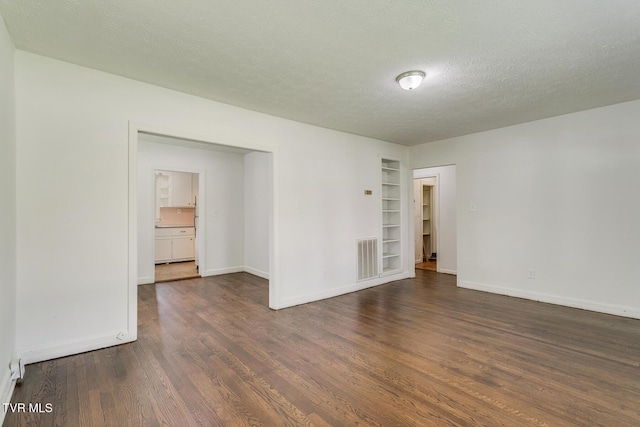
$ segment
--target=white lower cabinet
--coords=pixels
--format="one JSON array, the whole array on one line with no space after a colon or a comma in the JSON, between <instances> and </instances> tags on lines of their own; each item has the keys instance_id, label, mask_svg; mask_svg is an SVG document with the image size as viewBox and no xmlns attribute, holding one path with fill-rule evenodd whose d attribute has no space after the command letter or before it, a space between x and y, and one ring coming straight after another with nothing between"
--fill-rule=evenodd
<instances>
[{"instance_id":1,"label":"white lower cabinet","mask_svg":"<svg viewBox=\"0 0 640 427\"><path fill-rule=\"evenodd\" d=\"M193 260L195 257L194 237L183 237L181 238L172 238L172 250L171 254L174 261L183 260Z\"/></svg>"},{"instance_id":2,"label":"white lower cabinet","mask_svg":"<svg viewBox=\"0 0 640 427\"><path fill-rule=\"evenodd\" d=\"M155 264L182 261L189 261L195 259L195 231L194 227L178 227L174 228L155 228Z\"/></svg>"},{"instance_id":3,"label":"white lower cabinet","mask_svg":"<svg viewBox=\"0 0 640 427\"><path fill-rule=\"evenodd\" d=\"M172 258L172 238L155 238L155 263L171 262Z\"/></svg>"}]
</instances>

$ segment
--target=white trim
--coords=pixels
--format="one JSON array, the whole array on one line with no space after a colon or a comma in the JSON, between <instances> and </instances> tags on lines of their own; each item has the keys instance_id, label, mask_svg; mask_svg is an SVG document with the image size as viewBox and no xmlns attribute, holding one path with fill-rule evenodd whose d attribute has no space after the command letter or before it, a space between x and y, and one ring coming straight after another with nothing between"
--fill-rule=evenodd
<instances>
[{"instance_id":1,"label":"white trim","mask_svg":"<svg viewBox=\"0 0 640 427\"><path fill-rule=\"evenodd\" d=\"M245 266L243 270L243 271L248 273L268 280L269 278L269 273L251 267Z\"/></svg>"},{"instance_id":2,"label":"white trim","mask_svg":"<svg viewBox=\"0 0 640 427\"><path fill-rule=\"evenodd\" d=\"M151 200L149 207L151 212L150 217L154 219L149 223L153 228L150 232L151 238L150 240L142 244L147 246L147 251L150 255L150 262L153 264L149 271L151 272L149 283L155 283L155 260L156 256L155 249L155 233L156 211L157 195L155 170L152 165L151 170L151 175L148 189ZM138 284L140 284L140 277L138 280Z\"/></svg>"},{"instance_id":3,"label":"white trim","mask_svg":"<svg viewBox=\"0 0 640 427\"><path fill-rule=\"evenodd\" d=\"M137 242L138 235L137 228L137 147L138 128L129 122L128 157L128 229L128 260L127 323L128 328L127 333L128 337L134 342L137 338L137 320L138 316L137 307L137 261L138 263Z\"/></svg>"},{"instance_id":4,"label":"white trim","mask_svg":"<svg viewBox=\"0 0 640 427\"><path fill-rule=\"evenodd\" d=\"M220 275L234 273L243 272L245 271L243 266L235 266L233 267L228 267L215 269L211 269L204 271L201 275L201 277L204 277Z\"/></svg>"},{"instance_id":5,"label":"white trim","mask_svg":"<svg viewBox=\"0 0 640 427\"><path fill-rule=\"evenodd\" d=\"M145 276L143 277L139 277L137 280L137 284L140 285L153 284L154 282L154 278L150 276Z\"/></svg>"},{"instance_id":6,"label":"white trim","mask_svg":"<svg viewBox=\"0 0 640 427\"><path fill-rule=\"evenodd\" d=\"M509 288L501 286L480 283L476 282L459 280L457 286L463 288L470 289L536 301L564 306L603 313L632 318L640 319L640 309L624 306L608 304L574 298L569 298L561 296L530 291Z\"/></svg>"},{"instance_id":7,"label":"white trim","mask_svg":"<svg viewBox=\"0 0 640 427\"><path fill-rule=\"evenodd\" d=\"M291 298L284 299L281 306L277 308L285 308L317 301L339 296L369 288L378 286L399 280L405 279L410 277L410 275L404 272L400 271L400 273L392 276L387 276L383 278L376 278L368 281L364 281L341 287L314 293L307 294Z\"/></svg>"},{"instance_id":8,"label":"white trim","mask_svg":"<svg viewBox=\"0 0 640 427\"><path fill-rule=\"evenodd\" d=\"M108 335L81 340L70 340L63 343L24 351L19 352L18 356L24 364L29 364L85 352L109 347L135 341L137 337L125 335L122 340L115 337L120 334L117 330Z\"/></svg>"},{"instance_id":9,"label":"white trim","mask_svg":"<svg viewBox=\"0 0 640 427\"><path fill-rule=\"evenodd\" d=\"M5 368L5 373L0 384L0 403L10 403L15 387L17 380L11 380L11 373L7 366L6 370ZM4 420L6 413L5 409L0 407L0 426L3 425Z\"/></svg>"},{"instance_id":10,"label":"white trim","mask_svg":"<svg viewBox=\"0 0 640 427\"><path fill-rule=\"evenodd\" d=\"M448 274L453 275L457 275L457 270L453 270L443 269L437 268L437 272L440 273Z\"/></svg>"}]
</instances>

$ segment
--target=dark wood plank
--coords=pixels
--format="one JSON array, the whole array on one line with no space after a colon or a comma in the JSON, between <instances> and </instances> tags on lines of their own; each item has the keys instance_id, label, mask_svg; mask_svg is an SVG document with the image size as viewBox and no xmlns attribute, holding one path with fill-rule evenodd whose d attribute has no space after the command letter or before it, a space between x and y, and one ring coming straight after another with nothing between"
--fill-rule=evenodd
<instances>
[{"instance_id":1,"label":"dark wood plank","mask_svg":"<svg viewBox=\"0 0 640 427\"><path fill-rule=\"evenodd\" d=\"M454 277L418 269L417 277L314 303L278 311L267 309L268 285L265 280L243 273L139 287L139 339L136 343L29 365L23 384L17 387L12 402L53 403L54 413L7 413L4 426L91 425L269 426L274 425L335 426L339 425L502 426L640 426L640 321L457 288Z\"/></svg>"}]
</instances>

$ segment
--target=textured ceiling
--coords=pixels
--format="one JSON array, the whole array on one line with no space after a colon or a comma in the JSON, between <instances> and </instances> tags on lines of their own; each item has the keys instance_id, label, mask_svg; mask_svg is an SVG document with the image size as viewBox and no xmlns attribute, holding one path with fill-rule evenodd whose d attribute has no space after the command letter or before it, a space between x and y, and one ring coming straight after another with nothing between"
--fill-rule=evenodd
<instances>
[{"instance_id":1,"label":"textured ceiling","mask_svg":"<svg viewBox=\"0 0 640 427\"><path fill-rule=\"evenodd\" d=\"M245 108L316 125L408 145L412 145L640 98L640 2L636 0L351 0L347 1L329 0L191 0L85 0L0 0L0 10L15 45L21 49ZM422 86L411 92L401 91L394 81L399 73L414 69L426 70L428 76Z\"/></svg>"}]
</instances>

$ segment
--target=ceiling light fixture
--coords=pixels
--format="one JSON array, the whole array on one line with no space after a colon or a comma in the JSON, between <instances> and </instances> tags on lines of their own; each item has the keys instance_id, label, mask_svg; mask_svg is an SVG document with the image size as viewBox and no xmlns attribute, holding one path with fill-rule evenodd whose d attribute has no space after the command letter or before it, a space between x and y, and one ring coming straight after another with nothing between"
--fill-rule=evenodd
<instances>
[{"instance_id":1,"label":"ceiling light fixture","mask_svg":"<svg viewBox=\"0 0 640 427\"><path fill-rule=\"evenodd\" d=\"M407 90L412 90L416 88L420 85L426 74L421 71L409 71L401 74L397 76L396 80L402 89Z\"/></svg>"}]
</instances>

